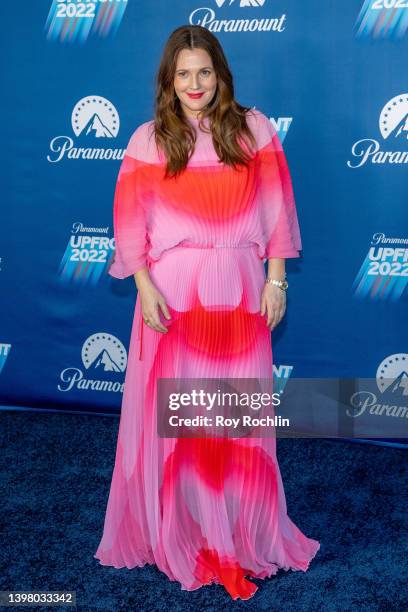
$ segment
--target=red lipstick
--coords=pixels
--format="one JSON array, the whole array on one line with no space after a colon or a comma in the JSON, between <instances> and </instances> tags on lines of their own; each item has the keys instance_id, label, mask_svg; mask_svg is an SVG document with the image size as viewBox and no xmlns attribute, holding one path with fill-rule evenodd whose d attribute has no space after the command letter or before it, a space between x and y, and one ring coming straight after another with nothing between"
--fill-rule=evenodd
<instances>
[{"instance_id":1,"label":"red lipstick","mask_svg":"<svg viewBox=\"0 0 408 612\"><path fill-rule=\"evenodd\" d=\"M191 98L193 99L197 99L201 98L204 92L200 92L202 93L190 94L191 93L186 94Z\"/></svg>"}]
</instances>

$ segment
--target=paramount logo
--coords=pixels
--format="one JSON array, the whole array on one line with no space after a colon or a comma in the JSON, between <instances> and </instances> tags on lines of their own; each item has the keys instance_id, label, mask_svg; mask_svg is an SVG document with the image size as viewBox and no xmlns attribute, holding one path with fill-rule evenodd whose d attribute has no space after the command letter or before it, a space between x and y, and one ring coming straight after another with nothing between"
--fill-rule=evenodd
<instances>
[{"instance_id":1,"label":"paramount logo","mask_svg":"<svg viewBox=\"0 0 408 612\"><path fill-rule=\"evenodd\" d=\"M371 138L360 139L353 144L351 150L354 160L347 160L347 166L351 168L358 168L364 165L368 162L375 164L404 164L408 163L408 150L407 146L408 134L408 94L404 93L396 96L386 103L381 112L379 119L379 128L382 138L387 141L402 148L402 150L382 150L379 140Z\"/></svg>"},{"instance_id":2,"label":"paramount logo","mask_svg":"<svg viewBox=\"0 0 408 612\"><path fill-rule=\"evenodd\" d=\"M94 95L84 97L74 106L71 117L72 130L81 143L89 146L77 146L73 138L66 135L60 135L53 138L50 143L50 150L52 154L47 155L47 160L52 163L57 163L65 157L69 159L84 159L123 160L125 149L94 145L97 143L101 145L106 139L111 140L117 137L120 125L119 115L113 104L107 99L100 96Z\"/></svg>"},{"instance_id":3,"label":"paramount logo","mask_svg":"<svg viewBox=\"0 0 408 612\"><path fill-rule=\"evenodd\" d=\"M77 367L68 367L61 371L60 376L60 382L57 386L58 390L62 392L68 392L72 390L123 393L124 383L119 376L125 371L127 364L127 353L125 347L119 339L111 334L104 332L100 332L92 335L86 339L82 347L81 354L82 362L84 367L89 373L88 377L84 376L82 369Z\"/></svg>"},{"instance_id":4,"label":"paramount logo","mask_svg":"<svg viewBox=\"0 0 408 612\"><path fill-rule=\"evenodd\" d=\"M208 7L199 7L190 13L189 22L192 25L199 25L208 29L213 32L251 32L255 31L260 32L283 32L285 28L286 14L282 14L280 17L258 16L251 18L239 18L219 19L213 9ZM256 8L261 9L264 5L266 0L230 0L214 0L217 7L221 9L229 8L242 9Z\"/></svg>"}]
</instances>

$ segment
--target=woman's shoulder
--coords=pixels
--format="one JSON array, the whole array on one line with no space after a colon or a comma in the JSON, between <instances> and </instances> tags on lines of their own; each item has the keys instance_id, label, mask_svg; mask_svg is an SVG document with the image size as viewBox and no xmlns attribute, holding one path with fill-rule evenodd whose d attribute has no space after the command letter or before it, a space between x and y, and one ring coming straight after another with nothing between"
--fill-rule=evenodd
<instances>
[{"instance_id":1,"label":"woman's shoulder","mask_svg":"<svg viewBox=\"0 0 408 612\"><path fill-rule=\"evenodd\" d=\"M266 144L270 142L277 132L268 116L260 110L255 108L252 108L247 111L246 115L248 127L249 127L257 140L258 148L262 148Z\"/></svg>"},{"instance_id":2,"label":"woman's shoulder","mask_svg":"<svg viewBox=\"0 0 408 612\"><path fill-rule=\"evenodd\" d=\"M152 119L138 125L132 133L127 146L126 154L137 159L145 161L151 161L155 156L154 152L156 148L154 134L154 120Z\"/></svg>"}]
</instances>

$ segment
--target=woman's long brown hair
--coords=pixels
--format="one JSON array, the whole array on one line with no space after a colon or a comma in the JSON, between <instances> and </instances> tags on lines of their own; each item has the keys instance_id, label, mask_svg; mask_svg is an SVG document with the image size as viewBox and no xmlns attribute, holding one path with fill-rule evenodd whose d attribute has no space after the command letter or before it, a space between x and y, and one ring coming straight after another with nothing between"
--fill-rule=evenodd
<instances>
[{"instance_id":1,"label":"woman's long brown hair","mask_svg":"<svg viewBox=\"0 0 408 612\"><path fill-rule=\"evenodd\" d=\"M217 78L217 87L213 99L202 111L202 119L209 118L209 126L211 130L214 147L220 161L235 168L239 165L247 166L253 155L250 148L250 142L255 146L256 141L246 121L246 113L251 109L241 105L234 99L233 78L220 43L208 29L198 25L190 26L181 26L172 32L165 46L157 75L154 126L156 145L163 150L167 161L165 177L176 176L184 170L193 151L196 138L195 131L183 112L174 88L174 79L178 55L181 50L186 49L192 50L199 48L204 50L210 55ZM245 144L249 149L249 153L238 144L241 138L245 140ZM200 120L200 127L205 128Z\"/></svg>"}]
</instances>

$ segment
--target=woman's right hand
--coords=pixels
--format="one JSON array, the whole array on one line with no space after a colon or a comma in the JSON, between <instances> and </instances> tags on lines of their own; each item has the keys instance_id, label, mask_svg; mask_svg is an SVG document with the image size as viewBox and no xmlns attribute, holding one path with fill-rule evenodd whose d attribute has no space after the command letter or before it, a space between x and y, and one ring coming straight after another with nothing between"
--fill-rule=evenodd
<instances>
[{"instance_id":1,"label":"woman's right hand","mask_svg":"<svg viewBox=\"0 0 408 612\"><path fill-rule=\"evenodd\" d=\"M140 295L142 315L145 322L149 327L163 333L167 333L168 329L160 322L160 309L168 320L171 318L164 296L160 293L150 279L148 280L147 279L138 286L138 291Z\"/></svg>"}]
</instances>

